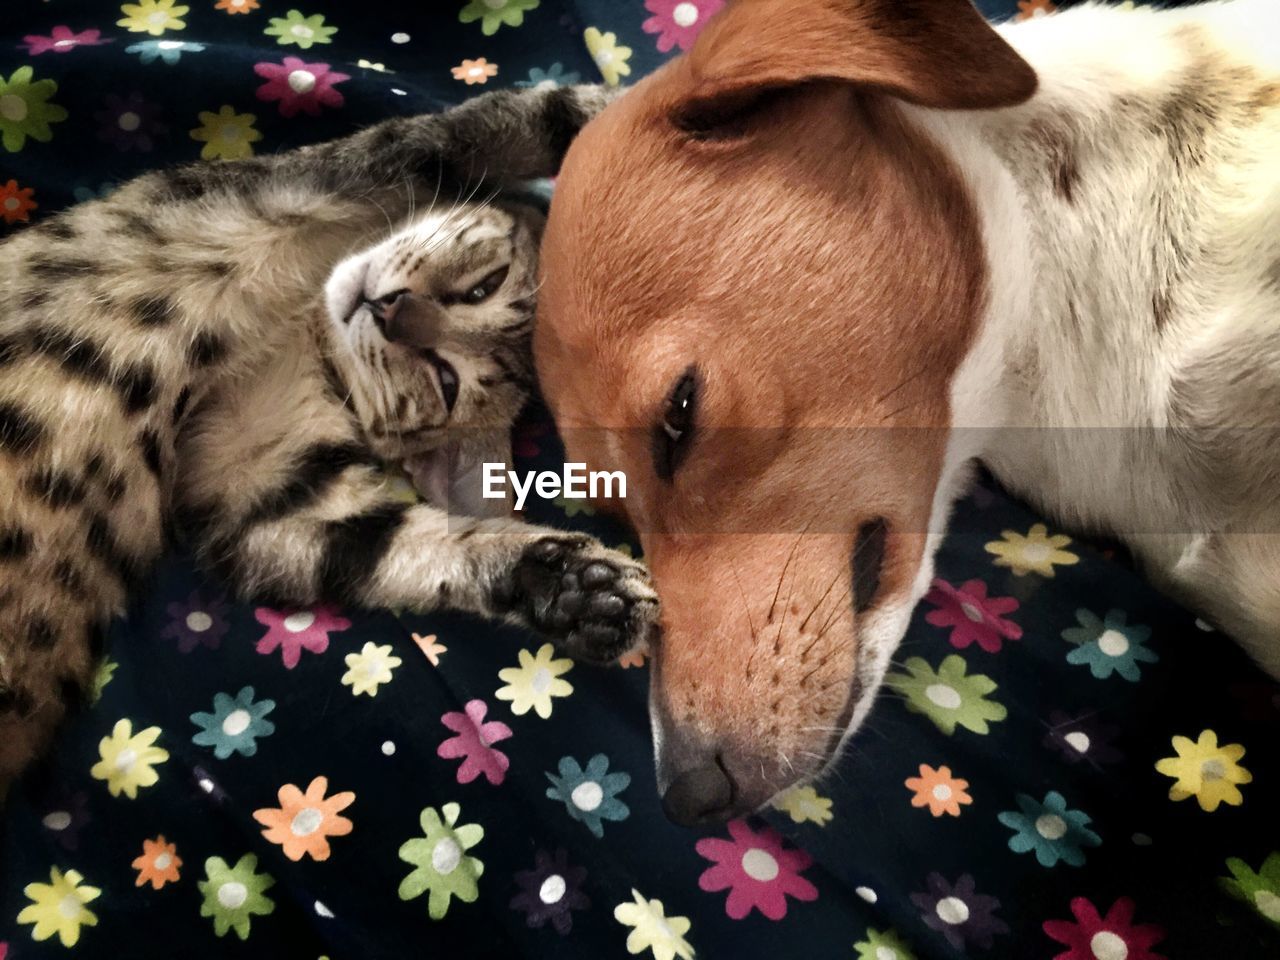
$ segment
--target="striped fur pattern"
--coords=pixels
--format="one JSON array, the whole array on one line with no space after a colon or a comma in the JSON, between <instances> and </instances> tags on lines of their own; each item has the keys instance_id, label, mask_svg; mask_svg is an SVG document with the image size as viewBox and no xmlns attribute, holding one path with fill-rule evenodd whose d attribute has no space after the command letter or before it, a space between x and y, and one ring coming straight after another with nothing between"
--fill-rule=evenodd
<instances>
[{"instance_id":1,"label":"striped fur pattern","mask_svg":"<svg viewBox=\"0 0 1280 960\"><path fill-rule=\"evenodd\" d=\"M594 87L489 94L445 114L390 120L343 140L235 163L191 166L145 175L105 198L75 208L6 241L0 261L0 783L39 753L66 710L81 699L107 621L121 613L174 532L188 536L199 557L245 596L280 605L330 600L359 605L462 609L534 627L591 659L611 660L648 635L657 607L643 567L587 538L523 524L510 516L462 519L437 504L408 505L389 491L380 463L478 455L507 445L507 430L532 387L529 352L540 216L522 205L482 203L478 190L555 172L573 134L608 98ZM404 310L393 336L388 317L392 301Z\"/></svg>"}]
</instances>

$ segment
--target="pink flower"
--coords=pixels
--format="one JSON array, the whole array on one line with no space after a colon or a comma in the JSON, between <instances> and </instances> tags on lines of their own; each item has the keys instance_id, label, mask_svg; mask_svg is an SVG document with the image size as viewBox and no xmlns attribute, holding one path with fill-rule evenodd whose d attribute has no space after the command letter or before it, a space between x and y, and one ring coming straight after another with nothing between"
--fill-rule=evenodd
<instances>
[{"instance_id":1,"label":"pink flower","mask_svg":"<svg viewBox=\"0 0 1280 960\"><path fill-rule=\"evenodd\" d=\"M112 42L101 39L100 30L90 29L76 33L63 24L52 28L50 36L28 35L23 38L29 55L38 55L49 52L58 53L67 53L80 46L94 46Z\"/></svg>"},{"instance_id":2,"label":"pink flower","mask_svg":"<svg viewBox=\"0 0 1280 960\"><path fill-rule=\"evenodd\" d=\"M646 0L645 7L653 16L643 22L642 28L645 32L658 34L657 49L664 53L668 52L676 45L687 51L709 18L723 7L725 0Z\"/></svg>"},{"instance_id":3,"label":"pink flower","mask_svg":"<svg viewBox=\"0 0 1280 960\"><path fill-rule=\"evenodd\" d=\"M940 627L951 627L950 642L955 649L965 649L976 641L981 649L990 653L998 653L1004 640L1018 640L1022 635L1021 627L1001 616L1016 610L1020 606L1016 599L1008 597L987 597L987 585L981 580L970 580L957 589L944 580L935 578L925 600L939 608L927 614L925 618L929 624Z\"/></svg>"},{"instance_id":4,"label":"pink flower","mask_svg":"<svg viewBox=\"0 0 1280 960\"><path fill-rule=\"evenodd\" d=\"M1105 916L1101 916L1089 900L1080 896L1071 901L1070 908L1077 922L1062 920L1045 921L1041 927L1046 935L1070 949L1058 954L1053 960L1094 960L1098 957L1123 957L1127 960L1166 960L1162 955L1152 952L1148 949L1164 939L1166 931L1154 924L1132 925L1135 904L1129 897L1118 898Z\"/></svg>"},{"instance_id":5,"label":"pink flower","mask_svg":"<svg viewBox=\"0 0 1280 960\"><path fill-rule=\"evenodd\" d=\"M492 744L511 737L513 732L506 724L499 721L483 722L488 708L484 701L475 698L466 704L463 712L449 712L440 717L442 724L457 734L441 743L436 754L443 759L465 758L456 773L458 784L470 783L483 773L490 784L496 786L502 784L510 760L504 753L492 748Z\"/></svg>"},{"instance_id":6,"label":"pink flower","mask_svg":"<svg viewBox=\"0 0 1280 960\"><path fill-rule=\"evenodd\" d=\"M813 862L805 851L785 847L781 835L767 826L756 834L743 820L732 820L727 825L732 841L713 837L699 840L695 848L700 855L715 863L699 877L699 888L708 892L730 889L726 904L726 914L733 919L744 919L754 907L770 920L780 920L786 915L788 895L802 901L814 901L819 891L799 873Z\"/></svg>"},{"instance_id":7,"label":"pink flower","mask_svg":"<svg viewBox=\"0 0 1280 960\"><path fill-rule=\"evenodd\" d=\"M257 98L266 102L279 101L278 112L284 117L292 119L300 110L312 116L319 116L323 107L341 107L344 103L343 95L333 86L349 79L349 75L333 71L327 63L306 63L297 57L285 57L283 63L257 63L253 71L268 81L256 90Z\"/></svg>"},{"instance_id":8,"label":"pink flower","mask_svg":"<svg viewBox=\"0 0 1280 960\"><path fill-rule=\"evenodd\" d=\"M325 653L329 644L329 633L348 629L352 622L337 615L337 608L329 605L319 605L308 609L296 610L279 610L263 607L255 609L255 620L269 628L267 632L257 643L256 652L267 656L280 648L284 665L288 670L297 667L304 649L316 654Z\"/></svg>"}]
</instances>

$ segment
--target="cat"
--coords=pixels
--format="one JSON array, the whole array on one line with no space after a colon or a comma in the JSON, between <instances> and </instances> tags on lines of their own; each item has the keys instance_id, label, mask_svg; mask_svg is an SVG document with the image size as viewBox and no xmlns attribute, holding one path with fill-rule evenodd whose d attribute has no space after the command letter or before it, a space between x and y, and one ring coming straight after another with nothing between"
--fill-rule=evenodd
<instances>
[{"instance_id":1,"label":"cat","mask_svg":"<svg viewBox=\"0 0 1280 960\"><path fill-rule=\"evenodd\" d=\"M613 661L656 629L657 604L644 566L587 536L528 525L508 514L468 519L429 503L410 504L388 487L381 463L407 461L425 488L478 457L505 460L511 424L533 388L530 344L541 215L528 205L475 200L482 187L553 175L574 133L610 99L602 88L578 87L489 93L442 114L390 119L341 140L229 163L191 165L147 174L24 231L0 245L0 783L40 755L67 709L81 700L108 621L122 612L175 532L189 540L199 561L244 597L284 607L328 601L364 606L464 610L534 628L591 661Z\"/></svg>"}]
</instances>

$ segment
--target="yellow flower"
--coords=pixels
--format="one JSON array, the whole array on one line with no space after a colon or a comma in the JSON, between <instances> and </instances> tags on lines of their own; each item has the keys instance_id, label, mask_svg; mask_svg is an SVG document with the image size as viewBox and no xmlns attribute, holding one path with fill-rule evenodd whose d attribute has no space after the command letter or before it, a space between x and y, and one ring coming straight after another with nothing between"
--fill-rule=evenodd
<instances>
[{"instance_id":1,"label":"yellow flower","mask_svg":"<svg viewBox=\"0 0 1280 960\"><path fill-rule=\"evenodd\" d=\"M1045 525L1036 523L1025 537L1011 530L1002 531L1003 540L988 542L985 546L986 551L996 555L995 565L1011 568L1018 577L1033 572L1048 577L1054 577L1054 565L1073 565L1079 562L1079 556L1061 548L1071 543L1071 538L1064 535L1049 536Z\"/></svg>"},{"instance_id":2,"label":"yellow flower","mask_svg":"<svg viewBox=\"0 0 1280 960\"><path fill-rule=\"evenodd\" d=\"M619 923L633 928L627 937L626 946L629 953L638 954L650 948L656 960L673 960L677 955L684 960L693 960L694 949L682 936L690 930L691 923L687 918L678 916L665 917L663 904L658 900L646 900L634 887L631 892L635 901L621 903L615 907L614 916Z\"/></svg>"},{"instance_id":3,"label":"yellow flower","mask_svg":"<svg viewBox=\"0 0 1280 960\"><path fill-rule=\"evenodd\" d=\"M231 106L223 105L217 114L205 111L198 114L202 126L190 131L191 139L205 144L201 151L201 158L207 160L220 159L242 159L253 155L252 143L262 139L262 134L252 126L256 119L254 114L237 114Z\"/></svg>"},{"instance_id":4,"label":"yellow flower","mask_svg":"<svg viewBox=\"0 0 1280 960\"><path fill-rule=\"evenodd\" d=\"M402 659L392 654L392 645L376 645L371 642L366 642L360 652L346 655L344 661L349 669L341 678L342 683L351 687L354 695L367 694L375 697L380 685L392 681L392 671L402 663Z\"/></svg>"},{"instance_id":5,"label":"yellow flower","mask_svg":"<svg viewBox=\"0 0 1280 960\"><path fill-rule=\"evenodd\" d=\"M175 6L176 0L139 0L139 3L126 3L121 6L121 11L126 16L117 21L117 25L126 28L131 32L143 33L158 36L171 29L178 30L184 29L186 25L180 18L190 10L189 6Z\"/></svg>"},{"instance_id":6,"label":"yellow flower","mask_svg":"<svg viewBox=\"0 0 1280 960\"><path fill-rule=\"evenodd\" d=\"M50 870L50 884L30 883L24 889L24 893L32 902L18 914L17 923L33 923L32 938L42 942L57 933L63 946L72 947L78 942L81 926L97 926L98 918L85 905L99 897L102 891L98 888L81 884L84 878L77 870L68 870L64 875L55 867Z\"/></svg>"},{"instance_id":7,"label":"yellow flower","mask_svg":"<svg viewBox=\"0 0 1280 960\"><path fill-rule=\"evenodd\" d=\"M632 54L631 48L618 45L616 35L612 32L603 33L595 27L589 27L584 32L584 40L590 54L608 85L617 86L620 82L620 77L630 75L631 69L627 62Z\"/></svg>"},{"instance_id":8,"label":"yellow flower","mask_svg":"<svg viewBox=\"0 0 1280 960\"><path fill-rule=\"evenodd\" d=\"M121 719L116 723L110 736L102 738L99 747L101 759L90 769L91 777L106 781L111 796L118 796L123 792L129 799L136 799L138 788L153 786L159 779L152 765L165 762L170 757L166 750L154 745L161 732L159 727L149 727L133 736L131 720Z\"/></svg>"},{"instance_id":9,"label":"yellow flower","mask_svg":"<svg viewBox=\"0 0 1280 960\"><path fill-rule=\"evenodd\" d=\"M787 812L795 823L812 822L822 826L833 819L831 800L818 794L812 786L796 786L787 790L773 799L771 803L774 809Z\"/></svg>"},{"instance_id":10,"label":"yellow flower","mask_svg":"<svg viewBox=\"0 0 1280 960\"><path fill-rule=\"evenodd\" d=\"M1171 741L1177 756L1162 759L1155 764L1157 772L1176 779L1169 793L1170 800L1179 801L1195 795L1202 810L1212 812L1223 802L1233 806L1240 806L1244 800L1237 785L1251 782L1252 774L1237 763L1245 754L1245 748L1239 744L1218 745L1215 731L1203 730L1195 743L1186 737L1174 736Z\"/></svg>"},{"instance_id":11,"label":"yellow flower","mask_svg":"<svg viewBox=\"0 0 1280 960\"><path fill-rule=\"evenodd\" d=\"M573 667L570 659L553 659L555 649L550 643L542 645L535 656L522 649L518 654L520 666L499 670L498 677L507 683L494 694L500 700L512 701L511 711L518 716L525 715L532 707L540 718L547 719L552 713L552 697L566 697L573 693L573 688L569 682L559 678Z\"/></svg>"}]
</instances>

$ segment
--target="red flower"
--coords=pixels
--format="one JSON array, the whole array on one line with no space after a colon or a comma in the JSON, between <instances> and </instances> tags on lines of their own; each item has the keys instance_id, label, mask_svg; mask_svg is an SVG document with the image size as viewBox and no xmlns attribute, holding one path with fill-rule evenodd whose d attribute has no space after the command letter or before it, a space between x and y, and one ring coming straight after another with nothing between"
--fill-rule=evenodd
<instances>
[{"instance_id":1,"label":"red flower","mask_svg":"<svg viewBox=\"0 0 1280 960\"><path fill-rule=\"evenodd\" d=\"M29 55L39 55L47 52L60 53L67 53L81 46L93 46L111 42L110 40L102 40L99 29L90 29L77 33L64 24L52 28L50 36L28 35L23 38Z\"/></svg>"},{"instance_id":2,"label":"red flower","mask_svg":"<svg viewBox=\"0 0 1280 960\"><path fill-rule=\"evenodd\" d=\"M1071 901L1070 908L1077 922L1062 920L1045 921L1042 926L1046 935L1070 949L1058 954L1053 960L1109 960L1113 958L1129 960L1167 960L1161 955L1152 952L1148 949L1164 939L1165 931L1155 924L1133 925L1132 921L1135 905L1130 898L1122 897L1117 900L1103 918L1087 898L1079 897Z\"/></svg>"},{"instance_id":3,"label":"red flower","mask_svg":"<svg viewBox=\"0 0 1280 960\"><path fill-rule=\"evenodd\" d=\"M724 0L646 0L645 9L653 15L643 22L642 29L647 33L658 34L657 46L658 52L667 53L677 44L682 51L689 49L709 18L724 6Z\"/></svg>"},{"instance_id":4,"label":"red flower","mask_svg":"<svg viewBox=\"0 0 1280 960\"><path fill-rule=\"evenodd\" d=\"M768 826L756 834L743 820L732 820L727 825L732 839L706 838L698 841L695 848L700 855L715 863L699 877L699 888L708 892L730 889L726 904L726 915L736 920L745 918L754 907L770 920L780 920L786 915L788 896L803 901L814 901L819 891L799 873L811 865L812 859L804 851L785 847L781 836Z\"/></svg>"},{"instance_id":5,"label":"red flower","mask_svg":"<svg viewBox=\"0 0 1280 960\"><path fill-rule=\"evenodd\" d=\"M269 81L257 89L256 97L265 102L279 101L278 111L283 117L292 118L300 111L319 117L322 107L341 107L345 103L342 94L334 88L335 85L349 79L349 75L332 71L327 63L306 63L297 57L286 57L281 64L257 63L253 71Z\"/></svg>"},{"instance_id":6,"label":"red flower","mask_svg":"<svg viewBox=\"0 0 1280 960\"><path fill-rule=\"evenodd\" d=\"M28 187L19 187L17 181L12 179L0 186L0 216L6 224L29 221L29 213L38 206L32 199L35 189Z\"/></svg>"},{"instance_id":7,"label":"red flower","mask_svg":"<svg viewBox=\"0 0 1280 960\"><path fill-rule=\"evenodd\" d=\"M491 785L501 785L510 761L504 753L492 748L492 744L511 737L513 732L506 724L499 721L483 722L488 708L484 701L475 698L466 704L463 712L449 712L440 717L442 724L457 734L441 743L436 754L443 759L465 758L456 773L458 784L465 784L475 780L482 772Z\"/></svg>"},{"instance_id":8,"label":"red flower","mask_svg":"<svg viewBox=\"0 0 1280 960\"><path fill-rule=\"evenodd\" d=\"M269 655L279 648L285 668L292 669L298 665L303 650L318 654L325 652L329 644L329 633L346 630L351 626L351 621L337 615L337 607L319 605L309 609L295 610L279 610L263 607L255 609L255 619L269 630L259 639L255 649L258 654Z\"/></svg>"},{"instance_id":9,"label":"red flower","mask_svg":"<svg viewBox=\"0 0 1280 960\"><path fill-rule=\"evenodd\" d=\"M980 648L989 653L998 653L1004 640L1018 640L1022 635L1021 627L1002 616L1018 609L1019 601L1010 597L988 597L986 584L978 579L967 581L958 589L942 579L935 579L924 600L939 608L926 614L926 622L939 627L951 627L950 642L955 649L965 649L976 641Z\"/></svg>"}]
</instances>

